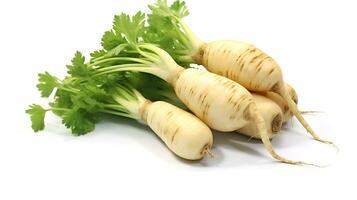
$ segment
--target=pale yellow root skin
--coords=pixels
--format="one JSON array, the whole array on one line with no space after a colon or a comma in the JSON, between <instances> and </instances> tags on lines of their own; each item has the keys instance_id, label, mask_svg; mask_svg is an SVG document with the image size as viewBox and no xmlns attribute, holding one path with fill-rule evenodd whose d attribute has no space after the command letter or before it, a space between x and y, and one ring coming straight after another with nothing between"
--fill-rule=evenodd
<instances>
[{"instance_id":1,"label":"pale yellow root skin","mask_svg":"<svg viewBox=\"0 0 357 200\"><path fill-rule=\"evenodd\" d=\"M235 41L218 41L205 44L203 44L200 52L200 56L196 56L196 61L206 67L208 71L224 76L239 83L250 91L261 92L271 91L274 86L282 77L282 73L279 66L277 64L273 59L252 45L247 43Z\"/></svg>"},{"instance_id":2,"label":"pale yellow root skin","mask_svg":"<svg viewBox=\"0 0 357 200\"><path fill-rule=\"evenodd\" d=\"M303 162L290 160L278 155L273 148L268 135L264 119L259 112L249 91L240 85L233 81L224 77L201 70L190 68L179 72L175 78L171 78L171 83L174 87L176 94L180 99L191 111L211 128L221 131L235 131L245 126L250 123L256 125L260 137L264 145L270 154L276 159L282 162L292 164L309 164Z\"/></svg>"},{"instance_id":3,"label":"pale yellow root skin","mask_svg":"<svg viewBox=\"0 0 357 200\"><path fill-rule=\"evenodd\" d=\"M294 102L297 104L298 104L298 95L296 91L292 86L287 83L285 83L287 89L289 94Z\"/></svg>"},{"instance_id":4,"label":"pale yellow root skin","mask_svg":"<svg viewBox=\"0 0 357 200\"><path fill-rule=\"evenodd\" d=\"M217 41L206 44L203 44L197 54L193 56L193 58L197 64L202 64L209 71L226 77L235 81L249 90L257 92L266 92L270 91L278 93L285 101L289 108L304 127L313 137L314 139L325 143L332 144L332 142L321 139L313 130L300 113L296 105L288 94L283 78L282 72L276 61L253 45L237 41Z\"/></svg>"},{"instance_id":5,"label":"pale yellow root skin","mask_svg":"<svg viewBox=\"0 0 357 200\"><path fill-rule=\"evenodd\" d=\"M287 104L282 97L278 94L274 92L267 92L263 94L268 98L272 100L277 104L278 104L283 114L283 123L285 123L291 119L293 115L293 114L290 110ZM298 104L298 97L296 92L293 87L289 86L291 85L286 84L286 85L288 92L295 104Z\"/></svg>"},{"instance_id":6,"label":"pale yellow root skin","mask_svg":"<svg viewBox=\"0 0 357 200\"><path fill-rule=\"evenodd\" d=\"M266 97L259 94L253 93L252 94L254 101L257 106L259 112L262 116L265 122L267 130L268 136L271 139L277 135L281 129L283 116L281 108L272 100ZM242 128L238 130L238 132L243 134L252 138L261 139L260 135L257 129L257 126L253 123L249 123L249 124Z\"/></svg>"},{"instance_id":7,"label":"pale yellow root skin","mask_svg":"<svg viewBox=\"0 0 357 200\"><path fill-rule=\"evenodd\" d=\"M171 151L180 157L190 160L195 160L202 159L206 154L210 154L210 149L213 143L213 138L211 130L201 121L194 115L168 103L159 101L153 103L149 102L145 102L141 109L142 120L147 123L150 128L158 135Z\"/></svg>"},{"instance_id":8,"label":"pale yellow root skin","mask_svg":"<svg viewBox=\"0 0 357 200\"><path fill-rule=\"evenodd\" d=\"M210 127L216 130L227 132L234 131L245 126L249 123L243 116L245 111L249 105L254 103L251 94L243 87L235 82L224 77L201 70L189 68L183 71L174 83L173 83L176 94L180 99L193 113Z\"/></svg>"}]
</instances>

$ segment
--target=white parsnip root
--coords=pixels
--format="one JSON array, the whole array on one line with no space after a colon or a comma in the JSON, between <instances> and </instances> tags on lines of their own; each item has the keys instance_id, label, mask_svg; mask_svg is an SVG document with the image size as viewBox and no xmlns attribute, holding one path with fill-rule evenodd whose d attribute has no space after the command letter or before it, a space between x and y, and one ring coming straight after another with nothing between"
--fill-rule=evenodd
<instances>
[{"instance_id":1,"label":"white parsnip root","mask_svg":"<svg viewBox=\"0 0 357 200\"><path fill-rule=\"evenodd\" d=\"M252 95L254 99L254 101L257 106L259 112L262 116L265 122L268 135L269 138L271 139L277 135L281 129L283 120L283 114L281 108L272 100L262 95L254 93L252 93ZM242 128L238 130L238 132L250 137L258 139L262 139L261 138L257 129L257 126L252 122Z\"/></svg>"},{"instance_id":2,"label":"white parsnip root","mask_svg":"<svg viewBox=\"0 0 357 200\"><path fill-rule=\"evenodd\" d=\"M145 101L140 110L142 120L158 135L171 151L173 151L176 155L189 160L195 160L202 159L207 154L211 154L210 149L213 143L213 138L211 130L195 116L179 108L168 103L161 101L153 102Z\"/></svg>"},{"instance_id":3,"label":"white parsnip root","mask_svg":"<svg viewBox=\"0 0 357 200\"><path fill-rule=\"evenodd\" d=\"M192 69L187 69L179 72L175 78L170 79L177 95L181 100L191 111L211 128L221 131L235 131L251 123L255 125L257 132L262 140L264 145L270 154L276 159L282 162L292 164L310 164L305 162L289 160L277 154L273 148L271 143L264 119L259 112L250 92L240 85L235 82L224 77L213 74L202 70ZM216 101L218 97L221 101Z\"/></svg>"},{"instance_id":4,"label":"white parsnip root","mask_svg":"<svg viewBox=\"0 0 357 200\"><path fill-rule=\"evenodd\" d=\"M290 110L286 102L280 95L274 92L266 92L261 94L272 100L277 104L278 104L283 114L283 123L287 122L288 121L292 118L293 114ZM290 85L286 84L286 86L288 90L289 96L290 96L296 105L298 102L298 97L296 92Z\"/></svg>"},{"instance_id":5,"label":"white parsnip root","mask_svg":"<svg viewBox=\"0 0 357 200\"><path fill-rule=\"evenodd\" d=\"M217 130L227 132L233 131L244 126L250 122L243 118L244 111L249 105L254 103L251 94L244 88L238 84L230 80L220 76L200 70L194 69L186 69L181 73L176 82L173 83L176 94L189 109L210 127Z\"/></svg>"},{"instance_id":6,"label":"white parsnip root","mask_svg":"<svg viewBox=\"0 0 357 200\"><path fill-rule=\"evenodd\" d=\"M210 149L213 143L213 138L212 133L209 127L192 114L182 109L163 101L158 101L152 102L144 97L140 92L129 86L125 87L118 84L116 90L113 94L113 98L118 105L122 106L128 115L123 115L143 122L149 126L166 145L167 147L179 157L190 160L197 160L203 158L206 154L211 155ZM110 106L110 108L118 108L118 106ZM112 114L119 113L114 111L115 112L108 112Z\"/></svg>"},{"instance_id":7,"label":"white parsnip root","mask_svg":"<svg viewBox=\"0 0 357 200\"><path fill-rule=\"evenodd\" d=\"M294 89L285 83L279 65L270 57L252 45L236 41L220 41L205 43L198 39L185 23L181 19L189 14L188 10L184 2L177 0L170 7L165 0L159 0L149 7L152 13L148 15L140 11L132 16L123 13L115 16L112 29L104 33L101 42L103 49L91 53L91 59L87 61L81 52L77 52L67 67L67 76L62 80L46 72L39 74L39 82L37 86L42 96L48 98L54 93L54 98L47 109L35 103L25 112L30 115L33 130L37 132L45 128L44 117L50 110L62 118L62 123L77 136L86 134L94 130L101 114L110 114L145 122L175 155L185 159L192 160L202 159L206 154L213 155L210 151L213 144L213 137L210 128L223 132L238 131L248 136L261 139L269 154L279 161L290 164L312 164L288 159L278 154L274 149L270 140L280 131L282 123L295 116L314 139L330 144L334 143L318 137L302 116L297 107L297 95ZM141 79L140 73L160 79L165 84L151 85L151 77L145 81ZM192 114L164 101L174 96L174 104L178 102L185 109L191 110ZM144 88L137 85L147 85L156 92L139 93ZM189 64L202 64L207 70L192 69Z\"/></svg>"},{"instance_id":8,"label":"white parsnip root","mask_svg":"<svg viewBox=\"0 0 357 200\"><path fill-rule=\"evenodd\" d=\"M233 41L219 41L206 43L196 36L187 24L182 19L190 14L184 1L176 1L169 6L166 0L158 0L156 3L149 5L151 12L148 16L148 34L151 36L146 39L146 42L153 43L168 52L173 58L177 62L185 66L192 64L199 64L204 66L209 71L232 80L240 84L239 89L223 79L222 83L234 93L238 93L237 98L233 95L222 91L222 87L210 83L217 82L218 79L212 81L212 76L205 77L191 71L194 81L190 80L187 77L181 82L185 84L188 82L189 86L179 86L184 89L179 90L175 89L178 97L185 103L190 103L189 98L193 98L192 104L201 102L207 98L209 103L205 103L202 105L191 105L187 106L206 123L212 127L222 128L226 131L235 127L227 123L233 120L237 116L241 119L238 122L239 129L252 122L256 124L258 122L265 121L259 112L253 109L249 112L252 117L248 119L241 114L241 110L244 110L251 106L257 107L254 102L250 105L248 101L253 101L251 95L242 94L245 89L259 93L274 92L281 96L291 112L293 113L304 127L315 139L325 143L332 144L332 142L319 138L307 123L298 110L297 106L289 95L285 85L281 69L277 63L270 57L263 52L252 45L243 42ZM272 147L268 143L269 139L268 134L264 123L260 123L257 129L260 133L262 140L268 149ZM238 115L232 114L232 110L227 110L223 107L218 109L218 104L228 104L227 108L231 107L229 101L233 99L238 102L232 102L238 107L233 110L239 112ZM228 113L228 121L226 116L218 116L224 112ZM216 117L208 116L213 112L218 113ZM199 81L206 82L207 86L199 84ZM213 102L213 99L223 99L219 102ZM209 92L216 95L204 95ZM181 90L186 92L180 95ZM196 84L198 89L192 87ZM274 158L279 158L275 154ZM200 78L196 79L195 75ZM211 91L219 90L215 92Z\"/></svg>"},{"instance_id":9,"label":"white parsnip root","mask_svg":"<svg viewBox=\"0 0 357 200\"><path fill-rule=\"evenodd\" d=\"M290 96L295 103L296 104L298 104L298 95L296 91L290 84L286 83L285 84L287 89Z\"/></svg>"},{"instance_id":10,"label":"white parsnip root","mask_svg":"<svg viewBox=\"0 0 357 200\"><path fill-rule=\"evenodd\" d=\"M209 43L202 43L200 49L196 55L194 56L195 62L204 65L209 71L227 77L239 83L250 91L263 92L274 92L280 95L290 110L297 118L307 131L312 135L314 139L324 143L333 144L332 142L322 139L316 134L303 117L299 111L296 104L290 96L284 82L282 72L278 64L269 56L251 44L237 41L225 41L217 41Z\"/></svg>"}]
</instances>

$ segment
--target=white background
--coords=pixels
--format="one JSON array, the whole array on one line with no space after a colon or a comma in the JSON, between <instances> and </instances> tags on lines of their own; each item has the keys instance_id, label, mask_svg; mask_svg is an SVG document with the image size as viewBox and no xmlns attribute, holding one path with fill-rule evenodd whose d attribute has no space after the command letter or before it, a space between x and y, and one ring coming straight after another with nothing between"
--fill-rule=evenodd
<instances>
[{"instance_id":1,"label":"white background","mask_svg":"<svg viewBox=\"0 0 357 200\"><path fill-rule=\"evenodd\" d=\"M65 74L65 66L77 49L87 53L98 48L101 34L111 27L113 15L123 11L133 13L139 9L146 9L146 4L154 1L114 0L86 1L10 0L0 2L0 92L1 123L0 136L0 198L5 200L20 199L54 200L61 199L207 199L251 199L272 198L277 199L328 198L337 199L344 195L352 199L357 197L355 192L356 170L356 81L357 36L356 25L357 13L354 1L276 1L230 1L226 0L212 1L187 1L192 14L185 20L199 37L207 41L218 39L235 39L250 42L267 52L279 62L284 72L285 80L293 85L299 93L302 110L319 110L325 113L306 117L317 133L336 142L341 150L337 156L332 148L312 140L295 120L287 125L280 136L273 140L273 144L278 152L289 158L319 163L331 163L327 168L321 168L286 165L274 161L259 142L252 141L233 133L215 133L214 159L207 158L199 162L188 162L175 157L149 129L135 122L116 118L108 119L99 124L94 132L82 137L74 137L61 125L59 120L51 116L47 118L47 129L37 135L31 131L28 116L23 112L29 103L42 102L36 89L37 73L47 70L59 76Z\"/></svg>"}]
</instances>

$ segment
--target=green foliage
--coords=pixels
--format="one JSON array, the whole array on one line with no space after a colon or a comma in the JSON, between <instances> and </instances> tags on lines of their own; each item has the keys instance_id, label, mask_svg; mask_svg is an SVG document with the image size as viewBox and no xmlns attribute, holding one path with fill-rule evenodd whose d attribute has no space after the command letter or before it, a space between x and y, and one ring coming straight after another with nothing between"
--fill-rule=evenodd
<instances>
[{"instance_id":1,"label":"green foliage","mask_svg":"<svg viewBox=\"0 0 357 200\"><path fill-rule=\"evenodd\" d=\"M97 113L91 113L81 108L76 108L69 110L63 114L63 119L62 121L65 126L71 130L73 134L79 136L79 135L83 135L94 130L95 126L95 123L98 122L98 115L95 114Z\"/></svg>"},{"instance_id":2,"label":"green foliage","mask_svg":"<svg viewBox=\"0 0 357 200\"><path fill-rule=\"evenodd\" d=\"M92 60L100 58L104 56L106 55L104 54L108 53L103 49L102 50L98 50L93 52L89 55L91 55L91 58ZM102 44L103 47L103 42ZM103 41L103 37L102 40Z\"/></svg>"},{"instance_id":3,"label":"green foliage","mask_svg":"<svg viewBox=\"0 0 357 200\"><path fill-rule=\"evenodd\" d=\"M125 72L121 73L113 73L104 75L97 78L98 84L100 84L102 89L106 91L109 91L111 89L117 84L121 82L125 82L126 81L124 76Z\"/></svg>"},{"instance_id":4,"label":"green foliage","mask_svg":"<svg viewBox=\"0 0 357 200\"><path fill-rule=\"evenodd\" d=\"M75 55L71 62L71 65L67 65L68 73L74 77L89 77L91 74L91 68L86 64L85 63L85 58L82 54L81 52L77 51L75 54Z\"/></svg>"},{"instance_id":5,"label":"green foliage","mask_svg":"<svg viewBox=\"0 0 357 200\"><path fill-rule=\"evenodd\" d=\"M125 56L138 57L139 54L134 52L128 53L128 50L137 50L137 44L142 41L142 37L144 36L145 30L145 14L141 12L137 12L134 16L130 16L124 13L115 16L113 22L113 26L112 30L106 31L103 35L101 40L101 44L103 48L102 50L93 52L91 56L93 60L99 60L118 56L125 57Z\"/></svg>"},{"instance_id":6,"label":"green foliage","mask_svg":"<svg viewBox=\"0 0 357 200\"><path fill-rule=\"evenodd\" d=\"M158 1L159 8L155 8L157 14L150 15L152 26L145 26L145 13L139 12L132 16L123 13L114 17L112 30L106 31L101 39L102 49L91 53L91 61L87 61L80 51L76 52L71 62L67 67L67 75L62 81L46 72L39 75L38 89L43 97L49 97L56 90L47 110L35 103L25 112L30 115L33 130L37 132L45 128L44 119L47 111L51 111L62 118L62 123L75 135L82 135L93 131L103 112L135 119L139 119L138 110L143 98L136 88L152 99L170 101L177 105L181 102L176 97L171 86L158 78L150 75L144 76L140 73L134 73L128 71L144 68L146 73L151 73L150 69L158 62L162 68L163 61L171 58L161 58L155 50L154 45L150 46L146 41L155 41L157 45L164 47L172 53L179 49L184 50L184 46L178 40L173 39L177 34L178 24L169 17L181 18L189 14L184 2L177 1L170 7L165 7L166 1ZM128 68L127 72L118 72L121 67ZM168 10L169 15L163 15Z\"/></svg>"},{"instance_id":7,"label":"green foliage","mask_svg":"<svg viewBox=\"0 0 357 200\"><path fill-rule=\"evenodd\" d=\"M167 0L159 0L153 5L149 5L149 7L154 15L160 15L158 16L169 17L167 16L178 18L176 19L180 19L182 18L189 15L189 11L184 1L176 0L170 7L167 3Z\"/></svg>"},{"instance_id":8,"label":"green foliage","mask_svg":"<svg viewBox=\"0 0 357 200\"><path fill-rule=\"evenodd\" d=\"M184 1L176 0L170 7L171 12L180 19L189 15L189 12L188 7L187 7L185 2Z\"/></svg>"},{"instance_id":9,"label":"green foliage","mask_svg":"<svg viewBox=\"0 0 357 200\"><path fill-rule=\"evenodd\" d=\"M116 31L120 32L125 38L128 43L135 46L139 41L139 39L143 36L144 32L145 22L145 14L141 12L137 12L134 16L131 17L123 12L121 15L115 16L114 23L114 27L117 27Z\"/></svg>"},{"instance_id":10,"label":"green foliage","mask_svg":"<svg viewBox=\"0 0 357 200\"><path fill-rule=\"evenodd\" d=\"M62 108L61 110L52 110L53 113L59 116L62 116L64 112L62 109L70 109L74 105L71 98L72 98L72 93L68 92L69 91L58 90L55 94L55 96L53 102L49 103L50 106L54 108Z\"/></svg>"},{"instance_id":11,"label":"green foliage","mask_svg":"<svg viewBox=\"0 0 357 200\"><path fill-rule=\"evenodd\" d=\"M118 34L110 30L105 32L102 38L102 43L101 41L102 46L105 50L109 51L113 49L124 42L122 37L120 33Z\"/></svg>"},{"instance_id":12,"label":"green foliage","mask_svg":"<svg viewBox=\"0 0 357 200\"><path fill-rule=\"evenodd\" d=\"M179 107L183 109L187 109L187 107L180 101L176 95L174 90L173 87L163 80L153 75L149 74L133 72L131 73L126 73L127 79L130 83L130 85L134 86L144 97L153 101L165 101Z\"/></svg>"},{"instance_id":13,"label":"green foliage","mask_svg":"<svg viewBox=\"0 0 357 200\"><path fill-rule=\"evenodd\" d=\"M32 124L32 129L36 132L43 130L45 125L44 126L44 121L45 115L47 111L42 107L40 105L34 104L30 106L29 109L26 110L26 113L30 115L30 117Z\"/></svg>"},{"instance_id":14,"label":"green foliage","mask_svg":"<svg viewBox=\"0 0 357 200\"><path fill-rule=\"evenodd\" d=\"M125 44L128 44L134 46L143 35L144 34L145 20L145 14L141 12L137 12L134 16L130 17L130 16L124 13L115 16L113 22L113 29L105 32L102 37L102 41L101 43L104 50L111 54L106 56L109 57L118 55L126 48ZM99 52L95 52L95 55L98 55Z\"/></svg>"},{"instance_id":15,"label":"green foliage","mask_svg":"<svg viewBox=\"0 0 357 200\"><path fill-rule=\"evenodd\" d=\"M42 97L49 97L52 93L55 88L56 88L59 83L57 78L54 76L53 76L47 72L43 73L38 74L39 78L39 82L37 85L37 87L40 92Z\"/></svg>"},{"instance_id":16,"label":"green foliage","mask_svg":"<svg viewBox=\"0 0 357 200\"><path fill-rule=\"evenodd\" d=\"M154 4L149 6L151 12L148 16L148 23L147 32L144 38L145 42L150 43L157 44L161 48L168 52L180 65L184 66L188 66L190 63L181 60L180 57L185 56L189 53L192 48L192 46L189 35L190 34L186 33L182 25L182 20L185 16L190 15L188 9L184 1L177 0L170 6L168 5L166 0L159 0Z\"/></svg>"},{"instance_id":17,"label":"green foliage","mask_svg":"<svg viewBox=\"0 0 357 200\"><path fill-rule=\"evenodd\" d=\"M136 108L134 103L121 105L112 98L121 98L128 102L135 102L139 100L134 92L129 92L133 89L127 89L126 82L118 84L125 79L124 73L111 73L98 76L94 76L96 71L85 62L85 58L80 52L76 52L71 64L67 66L68 70L68 75L61 81L47 72L39 75L40 82L37 87L41 92L43 96L48 97L56 87L57 89L52 101L49 104L50 108L46 110L41 106L34 104L25 112L30 115L32 123L32 127L35 132L43 130L45 126L44 122L45 112L51 111L62 118L62 123L71 130L72 134L77 136L87 134L95 129L95 124L99 121L101 114L110 111L120 115L133 118L137 118L135 110L139 109L139 103ZM118 91L125 91L124 95L120 95L117 91L112 89L117 86L120 86ZM109 111L105 107L110 104L119 106L111 107ZM91 55L100 54L102 51L97 51ZM129 108L124 106L130 105L135 106Z\"/></svg>"},{"instance_id":18,"label":"green foliage","mask_svg":"<svg viewBox=\"0 0 357 200\"><path fill-rule=\"evenodd\" d=\"M88 82L85 83L87 84L82 84L77 86L80 90L81 91L71 96L71 100L75 108L76 107L81 108L93 113L94 113L103 108L103 103L101 102L108 98L108 96L106 92L92 83Z\"/></svg>"}]
</instances>

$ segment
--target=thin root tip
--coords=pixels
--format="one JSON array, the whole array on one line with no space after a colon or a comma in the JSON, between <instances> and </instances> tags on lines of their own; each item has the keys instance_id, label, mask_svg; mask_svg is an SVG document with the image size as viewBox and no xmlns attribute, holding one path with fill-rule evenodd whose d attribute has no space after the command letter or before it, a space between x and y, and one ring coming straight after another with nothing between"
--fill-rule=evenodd
<instances>
[{"instance_id":1,"label":"thin root tip","mask_svg":"<svg viewBox=\"0 0 357 200\"><path fill-rule=\"evenodd\" d=\"M326 165L320 165L306 162L298 161L282 161L285 163L295 165L311 166L316 167L323 168L328 166Z\"/></svg>"},{"instance_id":2,"label":"thin root tip","mask_svg":"<svg viewBox=\"0 0 357 200\"><path fill-rule=\"evenodd\" d=\"M303 162L300 164L304 165L316 167L320 168L324 168L328 166L326 165L321 165L310 163Z\"/></svg>"},{"instance_id":3,"label":"thin root tip","mask_svg":"<svg viewBox=\"0 0 357 200\"><path fill-rule=\"evenodd\" d=\"M339 153L340 149L339 148L336 144L332 143L330 145L336 149L336 153Z\"/></svg>"},{"instance_id":4,"label":"thin root tip","mask_svg":"<svg viewBox=\"0 0 357 200\"><path fill-rule=\"evenodd\" d=\"M249 142L255 137L253 136L252 136L248 138L247 141Z\"/></svg>"},{"instance_id":5,"label":"thin root tip","mask_svg":"<svg viewBox=\"0 0 357 200\"><path fill-rule=\"evenodd\" d=\"M213 153L211 152L209 148L207 148L204 150L204 154L208 154L211 158L214 158L215 157Z\"/></svg>"},{"instance_id":6,"label":"thin root tip","mask_svg":"<svg viewBox=\"0 0 357 200\"><path fill-rule=\"evenodd\" d=\"M313 114L322 114L326 112L321 111L300 111L300 113L304 115Z\"/></svg>"},{"instance_id":7,"label":"thin root tip","mask_svg":"<svg viewBox=\"0 0 357 200\"><path fill-rule=\"evenodd\" d=\"M316 138L314 139L318 141L329 145L336 149L336 153L339 153L340 150L338 146L331 141L325 140L318 138Z\"/></svg>"}]
</instances>

